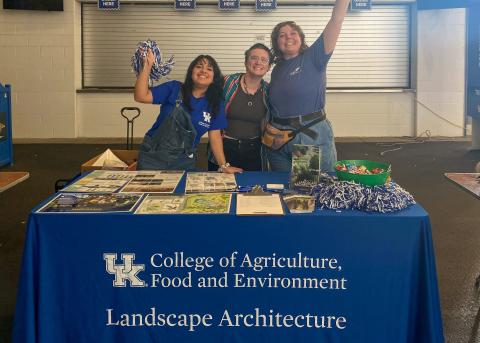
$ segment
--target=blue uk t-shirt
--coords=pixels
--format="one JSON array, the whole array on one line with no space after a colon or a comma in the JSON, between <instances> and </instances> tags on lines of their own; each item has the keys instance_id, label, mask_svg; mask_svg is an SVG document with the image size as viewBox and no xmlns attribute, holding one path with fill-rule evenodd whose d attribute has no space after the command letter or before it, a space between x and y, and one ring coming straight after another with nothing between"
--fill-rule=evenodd
<instances>
[{"instance_id":1,"label":"blue uk t-shirt","mask_svg":"<svg viewBox=\"0 0 480 343\"><path fill-rule=\"evenodd\" d=\"M273 116L283 118L296 117L321 110L325 105L326 81L326 66L332 54L325 54L323 33L314 43L311 47L307 48L303 53L291 59L282 61L277 64L272 71L271 78L269 96Z\"/></svg>"},{"instance_id":2,"label":"blue uk t-shirt","mask_svg":"<svg viewBox=\"0 0 480 343\"><path fill-rule=\"evenodd\" d=\"M213 115L207 101L206 97L196 98L192 96L191 99L191 105L192 111L190 111L191 119L197 133L194 143L196 147L200 141L200 138L207 132L211 130L219 130L227 128L227 122L224 110L224 103L222 102L216 116ZM161 124L168 114L170 114L176 105L176 101L181 88L182 83L176 80L172 80L151 88L153 99L153 104L161 104L160 113L152 127L147 133L147 135L152 136L154 132ZM183 108L188 112L187 107Z\"/></svg>"}]
</instances>

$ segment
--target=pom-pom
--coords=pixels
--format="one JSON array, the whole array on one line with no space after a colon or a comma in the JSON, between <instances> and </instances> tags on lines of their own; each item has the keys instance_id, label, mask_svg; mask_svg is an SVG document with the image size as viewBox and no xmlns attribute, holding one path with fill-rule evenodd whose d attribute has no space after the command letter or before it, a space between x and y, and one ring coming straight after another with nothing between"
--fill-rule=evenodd
<instances>
[{"instance_id":1,"label":"pom-pom","mask_svg":"<svg viewBox=\"0 0 480 343\"><path fill-rule=\"evenodd\" d=\"M385 213L398 211L406 208L415 203L413 196L394 182L390 182L381 186L368 187L353 182L341 181L336 181L331 176L330 178L322 177L318 185L312 188L311 194L315 197L317 207L331 209L355 209L368 212L378 212Z\"/></svg>"},{"instance_id":2,"label":"pom-pom","mask_svg":"<svg viewBox=\"0 0 480 343\"><path fill-rule=\"evenodd\" d=\"M154 56L155 60L153 65L149 76L149 80L150 84L154 81L158 81L162 77L168 75L172 70L175 63L173 54L166 62L162 62L162 56L160 51L156 42L148 39L146 41L138 43L136 50L131 60L132 68L135 73L137 77L143 68L143 61L146 57L149 48L151 50Z\"/></svg>"}]
</instances>

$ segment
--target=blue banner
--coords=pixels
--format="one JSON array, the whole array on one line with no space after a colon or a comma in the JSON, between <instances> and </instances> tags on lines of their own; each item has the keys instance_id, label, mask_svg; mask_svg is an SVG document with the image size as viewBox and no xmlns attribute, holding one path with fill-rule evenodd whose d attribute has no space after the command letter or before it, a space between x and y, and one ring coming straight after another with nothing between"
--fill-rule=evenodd
<instances>
[{"instance_id":1,"label":"blue banner","mask_svg":"<svg viewBox=\"0 0 480 343\"><path fill-rule=\"evenodd\" d=\"M194 0L175 0L175 3L174 8L177 10L194 10L196 7L196 1Z\"/></svg>"},{"instance_id":2,"label":"blue banner","mask_svg":"<svg viewBox=\"0 0 480 343\"><path fill-rule=\"evenodd\" d=\"M119 10L120 8L120 0L98 0L98 7L99 9L108 10Z\"/></svg>"},{"instance_id":3,"label":"blue banner","mask_svg":"<svg viewBox=\"0 0 480 343\"><path fill-rule=\"evenodd\" d=\"M468 43L467 73L467 115L479 117L480 119L480 6L469 8L468 11Z\"/></svg>"},{"instance_id":4,"label":"blue banner","mask_svg":"<svg viewBox=\"0 0 480 343\"><path fill-rule=\"evenodd\" d=\"M370 10L372 5L371 2L371 0L351 0L350 5L350 10L355 11Z\"/></svg>"},{"instance_id":5,"label":"blue banner","mask_svg":"<svg viewBox=\"0 0 480 343\"><path fill-rule=\"evenodd\" d=\"M221 10L236 10L240 8L240 0L219 0L218 3L218 8Z\"/></svg>"},{"instance_id":6,"label":"blue banner","mask_svg":"<svg viewBox=\"0 0 480 343\"><path fill-rule=\"evenodd\" d=\"M275 0L256 0L256 6L255 4L256 11L269 11L273 10L277 8L277 1Z\"/></svg>"}]
</instances>

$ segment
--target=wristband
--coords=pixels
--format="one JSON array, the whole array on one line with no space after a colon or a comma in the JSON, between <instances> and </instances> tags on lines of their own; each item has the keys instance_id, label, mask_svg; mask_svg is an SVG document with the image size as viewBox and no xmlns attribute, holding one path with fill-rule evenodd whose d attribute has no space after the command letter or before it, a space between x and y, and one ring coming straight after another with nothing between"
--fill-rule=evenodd
<instances>
[{"instance_id":1,"label":"wristband","mask_svg":"<svg viewBox=\"0 0 480 343\"><path fill-rule=\"evenodd\" d=\"M225 163L219 166L221 167L218 168L218 172L222 172L223 173L226 168L230 167L230 164L227 162Z\"/></svg>"}]
</instances>

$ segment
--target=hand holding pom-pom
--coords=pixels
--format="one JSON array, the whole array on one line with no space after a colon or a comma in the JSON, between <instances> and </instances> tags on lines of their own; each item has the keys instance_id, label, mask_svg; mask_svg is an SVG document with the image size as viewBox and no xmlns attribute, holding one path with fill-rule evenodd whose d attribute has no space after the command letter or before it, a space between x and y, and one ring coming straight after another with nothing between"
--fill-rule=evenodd
<instances>
[{"instance_id":1,"label":"hand holding pom-pom","mask_svg":"<svg viewBox=\"0 0 480 343\"><path fill-rule=\"evenodd\" d=\"M132 59L132 66L133 70L138 77L139 74L143 69L145 67L151 68L149 77L149 81L150 85L153 81L158 81L161 77L169 74L173 68L174 63L175 64L174 58L172 55L167 62L162 62L161 53L156 42L148 39L146 41L138 43L136 51Z\"/></svg>"}]
</instances>

